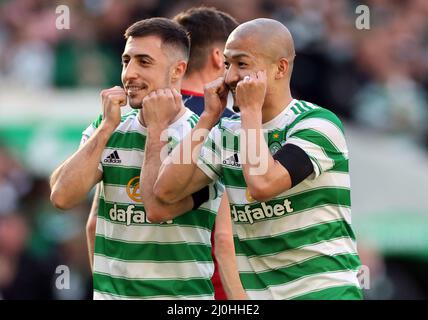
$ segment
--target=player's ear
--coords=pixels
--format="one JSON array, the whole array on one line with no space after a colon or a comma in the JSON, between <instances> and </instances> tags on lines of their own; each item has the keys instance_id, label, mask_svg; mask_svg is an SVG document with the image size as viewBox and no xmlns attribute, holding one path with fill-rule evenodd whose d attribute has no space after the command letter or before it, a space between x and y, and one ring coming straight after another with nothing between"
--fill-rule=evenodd
<instances>
[{"instance_id":1,"label":"player's ear","mask_svg":"<svg viewBox=\"0 0 428 320\"><path fill-rule=\"evenodd\" d=\"M224 60L223 51L222 49L218 47L215 47L211 49L210 58L211 58L211 62L215 69L219 70L223 70L224 68Z\"/></svg>"},{"instance_id":2,"label":"player's ear","mask_svg":"<svg viewBox=\"0 0 428 320\"><path fill-rule=\"evenodd\" d=\"M289 69L289 61L285 58L281 58L277 61L276 66L276 68L275 79L278 80L283 78L286 77Z\"/></svg>"},{"instance_id":3,"label":"player's ear","mask_svg":"<svg viewBox=\"0 0 428 320\"><path fill-rule=\"evenodd\" d=\"M173 68L171 76L171 82L174 83L175 83L183 78L187 68L187 62L183 60L179 60L181 61L176 62Z\"/></svg>"}]
</instances>

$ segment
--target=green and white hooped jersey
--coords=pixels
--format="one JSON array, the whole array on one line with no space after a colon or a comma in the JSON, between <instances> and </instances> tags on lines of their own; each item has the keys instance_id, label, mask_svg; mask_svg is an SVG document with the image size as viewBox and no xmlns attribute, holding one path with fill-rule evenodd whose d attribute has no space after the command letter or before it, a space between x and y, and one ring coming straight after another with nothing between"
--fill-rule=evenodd
<instances>
[{"instance_id":1,"label":"green and white hooped jersey","mask_svg":"<svg viewBox=\"0 0 428 320\"><path fill-rule=\"evenodd\" d=\"M258 202L249 195L242 169L239 142L240 118L223 119L211 132L202 149L198 165L214 181L220 178L225 185L230 202L233 224L234 240L240 277L248 296L252 299L360 299L362 295L357 277L360 261L356 247L355 237L351 227L350 182L348 168L348 151L341 122L332 112L308 102L293 100L278 116L263 125L268 131L268 145L272 154L287 143L295 144L304 150L311 159L314 169L314 173L296 186L266 202Z\"/></svg>"},{"instance_id":2,"label":"green and white hooped jersey","mask_svg":"<svg viewBox=\"0 0 428 320\"><path fill-rule=\"evenodd\" d=\"M144 155L146 136L146 128L141 125L138 119L138 111L134 110L122 117L121 122L109 140L101 158L99 169L103 171L102 190L100 197L96 229L93 283L94 287L94 299L213 299L213 287L211 281L214 268L211 253L210 236L220 202L221 188L219 184L210 184L210 200L201 205L199 209L186 213L172 221L159 224L150 222L147 218L139 190L139 178ZM199 117L187 108L185 114L168 128L169 143L172 148L193 128ZM86 140L95 130L101 122L101 116L84 131L82 140Z\"/></svg>"}]
</instances>

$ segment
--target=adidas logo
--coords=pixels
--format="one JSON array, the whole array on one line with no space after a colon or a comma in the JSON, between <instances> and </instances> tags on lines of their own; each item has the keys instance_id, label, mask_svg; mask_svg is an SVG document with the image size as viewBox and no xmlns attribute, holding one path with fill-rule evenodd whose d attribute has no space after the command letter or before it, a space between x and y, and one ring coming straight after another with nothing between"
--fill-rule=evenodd
<instances>
[{"instance_id":1,"label":"adidas logo","mask_svg":"<svg viewBox=\"0 0 428 320\"><path fill-rule=\"evenodd\" d=\"M120 159L117 151L116 150L113 152L103 160L105 161L103 162L108 163L121 163L121 159Z\"/></svg>"},{"instance_id":2,"label":"adidas logo","mask_svg":"<svg viewBox=\"0 0 428 320\"><path fill-rule=\"evenodd\" d=\"M223 164L226 165L237 167L241 167L241 164L239 163L238 154L235 153L234 155L224 160L223 159Z\"/></svg>"}]
</instances>

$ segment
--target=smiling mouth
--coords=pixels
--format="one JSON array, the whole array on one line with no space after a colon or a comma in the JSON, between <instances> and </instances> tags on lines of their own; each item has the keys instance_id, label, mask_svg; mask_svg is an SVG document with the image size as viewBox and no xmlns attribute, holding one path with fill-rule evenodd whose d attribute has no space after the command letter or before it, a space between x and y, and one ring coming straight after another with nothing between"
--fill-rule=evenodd
<instances>
[{"instance_id":1,"label":"smiling mouth","mask_svg":"<svg viewBox=\"0 0 428 320\"><path fill-rule=\"evenodd\" d=\"M132 85L128 85L130 86L126 86L126 92L129 96L138 94L139 92L147 89L147 86L143 85L142 86Z\"/></svg>"}]
</instances>

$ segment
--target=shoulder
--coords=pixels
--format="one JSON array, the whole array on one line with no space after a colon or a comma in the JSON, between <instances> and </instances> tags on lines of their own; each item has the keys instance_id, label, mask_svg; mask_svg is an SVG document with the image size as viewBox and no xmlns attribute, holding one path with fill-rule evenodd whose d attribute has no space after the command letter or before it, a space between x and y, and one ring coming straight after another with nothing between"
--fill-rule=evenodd
<instances>
[{"instance_id":1,"label":"shoulder","mask_svg":"<svg viewBox=\"0 0 428 320\"><path fill-rule=\"evenodd\" d=\"M121 116L121 122L122 122L130 118L134 118L138 115L139 109L133 109Z\"/></svg>"},{"instance_id":2,"label":"shoulder","mask_svg":"<svg viewBox=\"0 0 428 320\"><path fill-rule=\"evenodd\" d=\"M193 112L199 115L203 112L204 108L204 100L203 96L184 95L182 96L183 102L187 108L188 108Z\"/></svg>"},{"instance_id":3,"label":"shoulder","mask_svg":"<svg viewBox=\"0 0 428 320\"><path fill-rule=\"evenodd\" d=\"M217 126L216 127L219 131L226 132L234 133L234 135L237 131L237 130L241 129L241 120L240 115L236 114L230 117L225 117L221 118Z\"/></svg>"},{"instance_id":4,"label":"shoulder","mask_svg":"<svg viewBox=\"0 0 428 320\"><path fill-rule=\"evenodd\" d=\"M95 128L98 128L102 121L102 114L98 114L100 115L90 124Z\"/></svg>"},{"instance_id":5,"label":"shoulder","mask_svg":"<svg viewBox=\"0 0 428 320\"><path fill-rule=\"evenodd\" d=\"M190 129L194 128L199 120L200 119L198 115L192 110L188 109L190 110L186 111L185 118L185 123L190 126Z\"/></svg>"},{"instance_id":6,"label":"shoulder","mask_svg":"<svg viewBox=\"0 0 428 320\"><path fill-rule=\"evenodd\" d=\"M199 116L192 111L187 107L185 107L185 112L178 120L171 124L168 128L168 135L174 139L180 140L190 132L196 125L199 120Z\"/></svg>"},{"instance_id":7,"label":"shoulder","mask_svg":"<svg viewBox=\"0 0 428 320\"><path fill-rule=\"evenodd\" d=\"M119 126L120 127L123 123L128 122L131 120L135 119L137 114L138 114L138 110L130 110L132 111L128 112L121 116L121 122ZM104 115L100 114L99 115L91 124L91 126L95 129L97 129L100 125L102 121Z\"/></svg>"},{"instance_id":8,"label":"shoulder","mask_svg":"<svg viewBox=\"0 0 428 320\"><path fill-rule=\"evenodd\" d=\"M328 109L306 101L298 100L296 104L291 108L293 118L289 126L289 130L297 126L301 127L302 126L310 128L310 127L314 127L333 126L340 130L343 134L344 130L343 125L340 119L335 113Z\"/></svg>"},{"instance_id":9,"label":"shoulder","mask_svg":"<svg viewBox=\"0 0 428 320\"><path fill-rule=\"evenodd\" d=\"M141 131L139 128L138 118L138 114L139 110L135 109L121 116L121 121L117 128L116 127L115 132L119 131L124 133L130 131Z\"/></svg>"},{"instance_id":10,"label":"shoulder","mask_svg":"<svg viewBox=\"0 0 428 320\"><path fill-rule=\"evenodd\" d=\"M88 140L88 139L95 131L100 125L102 121L102 114L99 114L97 118L85 129L84 129L82 133L83 139L82 137L81 144L82 144Z\"/></svg>"},{"instance_id":11,"label":"shoulder","mask_svg":"<svg viewBox=\"0 0 428 320\"><path fill-rule=\"evenodd\" d=\"M194 127L195 127L197 123L199 120L199 116L192 110L189 107L185 106L185 111L183 115L177 121L170 125L169 129L183 129L189 131Z\"/></svg>"}]
</instances>

